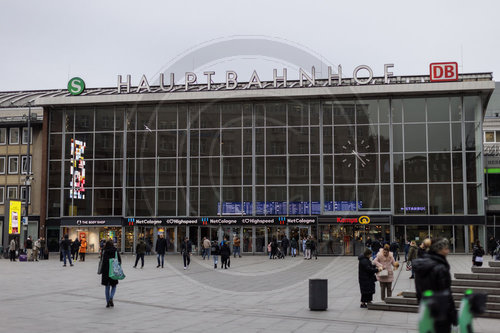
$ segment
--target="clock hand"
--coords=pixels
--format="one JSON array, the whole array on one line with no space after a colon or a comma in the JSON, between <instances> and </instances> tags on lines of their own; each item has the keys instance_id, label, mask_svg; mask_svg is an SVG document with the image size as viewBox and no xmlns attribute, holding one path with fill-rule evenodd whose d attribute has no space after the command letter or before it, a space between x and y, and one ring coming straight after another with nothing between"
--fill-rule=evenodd
<instances>
[{"instance_id":1,"label":"clock hand","mask_svg":"<svg viewBox=\"0 0 500 333\"><path fill-rule=\"evenodd\" d=\"M360 161L363 167L367 166L366 165L366 163L357 152L353 150L352 152Z\"/></svg>"}]
</instances>

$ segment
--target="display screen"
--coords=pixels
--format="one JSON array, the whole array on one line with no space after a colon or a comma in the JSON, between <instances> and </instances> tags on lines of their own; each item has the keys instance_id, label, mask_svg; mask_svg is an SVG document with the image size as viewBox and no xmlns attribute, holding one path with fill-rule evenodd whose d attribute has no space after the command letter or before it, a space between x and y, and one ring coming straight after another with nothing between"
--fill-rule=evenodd
<instances>
[{"instance_id":1,"label":"display screen","mask_svg":"<svg viewBox=\"0 0 500 333\"><path fill-rule=\"evenodd\" d=\"M85 142L71 138L71 161L70 172L71 176L70 185L70 198L75 199L85 199L85 162L84 155L86 144Z\"/></svg>"}]
</instances>

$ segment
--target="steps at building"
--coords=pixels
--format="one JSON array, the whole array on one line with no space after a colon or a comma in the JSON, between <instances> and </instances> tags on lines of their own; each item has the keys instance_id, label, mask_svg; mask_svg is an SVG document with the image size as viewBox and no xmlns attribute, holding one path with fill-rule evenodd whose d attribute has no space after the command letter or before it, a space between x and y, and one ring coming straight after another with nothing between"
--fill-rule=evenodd
<instances>
[{"instance_id":1,"label":"steps at building","mask_svg":"<svg viewBox=\"0 0 500 333\"><path fill-rule=\"evenodd\" d=\"M455 273L454 275L455 279L466 280L481 280L496 281L500 281L500 274L495 274L475 273Z\"/></svg>"},{"instance_id":2,"label":"steps at building","mask_svg":"<svg viewBox=\"0 0 500 333\"><path fill-rule=\"evenodd\" d=\"M465 292L471 288L474 292L487 294L486 312L478 317L500 319L500 261L489 261L487 267L472 267L471 273L455 273L451 288L457 309L458 310ZM415 291L402 291L402 297L396 296L386 298L385 302L378 302L369 304L367 309L374 310L406 312L410 312L417 313L419 308Z\"/></svg>"},{"instance_id":3,"label":"steps at building","mask_svg":"<svg viewBox=\"0 0 500 333\"><path fill-rule=\"evenodd\" d=\"M488 263L489 267L500 267L500 261L489 261Z\"/></svg>"},{"instance_id":4,"label":"steps at building","mask_svg":"<svg viewBox=\"0 0 500 333\"><path fill-rule=\"evenodd\" d=\"M479 288L488 288L492 289L495 288L499 288L499 293L500 291L500 281L477 280L452 280L452 287L454 287L458 286L462 287L464 286L472 289Z\"/></svg>"},{"instance_id":5,"label":"steps at building","mask_svg":"<svg viewBox=\"0 0 500 333\"><path fill-rule=\"evenodd\" d=\"M477 273L484 274L484 273L489 274L500 274L500 267L480 267L474 266L470 269L473 273Z\"/></svg>"}]
</instances>

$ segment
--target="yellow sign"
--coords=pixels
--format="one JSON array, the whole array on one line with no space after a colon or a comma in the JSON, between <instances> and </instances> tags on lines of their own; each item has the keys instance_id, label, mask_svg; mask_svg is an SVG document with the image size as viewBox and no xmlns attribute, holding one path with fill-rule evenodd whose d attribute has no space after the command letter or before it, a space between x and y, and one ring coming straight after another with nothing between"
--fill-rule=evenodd
<instances>
[{"instance_id":1,"label":"yellow sign","mask_svg":"<svg viewBox=\"0 0 500 333\"><path fill-rule=\"evenodd\" d=\"M20 229L21 207L21 201L10 201L9 216L9 234L18 234L20 233Z\"/></svg>"},{"instance_id":2,"label":"yellow sign","mask_svg":"<svg viewBox=\"0 0 500 333\"><path fill-rule=\"evenodd\" d=\"M359 224L369 224L370 222L370 218L367 216L360 216L358 222L359 220Z\"/></svg>"}]
</instances>

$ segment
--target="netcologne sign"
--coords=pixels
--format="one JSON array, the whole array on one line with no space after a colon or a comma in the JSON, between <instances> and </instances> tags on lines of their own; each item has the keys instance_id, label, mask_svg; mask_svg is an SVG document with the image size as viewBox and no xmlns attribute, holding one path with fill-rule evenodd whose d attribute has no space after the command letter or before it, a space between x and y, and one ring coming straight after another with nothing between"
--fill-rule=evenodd
<instances>
[{"instance_id":1,"label":"netcologne sign","mask_svg":"<svg viewBox=\"0 0 500 333\"><path fill-rule=\"evenodd\" d=\"M117 91L119 94L126 93L134 93L151 92L152 88L167 92L183 90L188 91L195 86L202 85L203 90L218 90L222 88L227 90L259 88L262 89L270 85L276 88L285 88L296 87L296 83L291 83L288 81L287 68L283 68L279 74L277 69L273 69L273 81L267 82L261 80L257 70L253 71L248 81L241 81L246 83L241 87L238 75L236 71L225 71L225 82L217 84L213 82L212 78L215 74L215 71L203 71L204 83L198 82L202 80L193 72L185 72L184 77L184 84L180 85L175 84L175 74L170 72L168 84L166 81L164 72L159 74L159 85L153 87L149 82L146 75L142 75L137 86L133 87L132 82L131 75L122 76L118 74L117 85ZM298 84L299 87L323 87L326 83L317 81L315 67L312 67L309 73L299 67ZM373 71L368 65L359 65L353 70L352 77L355 82L360 85L366 85L372 83L373 77ZM336 74L333 70L331 66L328 66L328 73L326 78L328 86L336 85L340 86L342 83L343 75L342 66L338 65ZM390 78L395 75L389 71L395 64L384 64L384 83L390 83Z\"/></svg>"}]
</instances>

